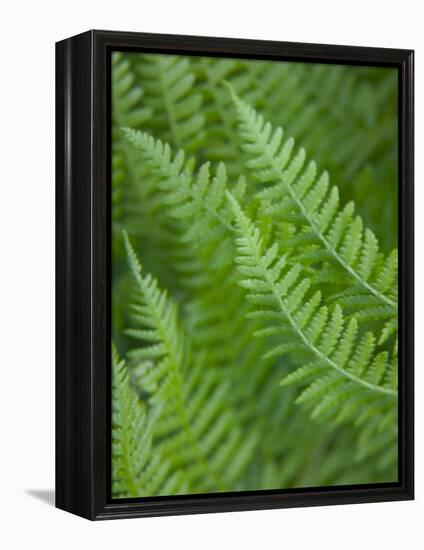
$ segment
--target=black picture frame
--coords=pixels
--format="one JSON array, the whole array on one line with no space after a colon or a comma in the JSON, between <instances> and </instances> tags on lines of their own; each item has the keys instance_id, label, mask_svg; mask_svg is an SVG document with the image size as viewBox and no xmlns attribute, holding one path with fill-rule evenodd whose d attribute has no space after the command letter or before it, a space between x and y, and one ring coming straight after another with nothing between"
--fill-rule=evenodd
<instances>
[{"instance_id":1,"label":"black picture frame","mask_svg":"<svg viewBox=\"0 0 424 550\"><path fill-rule=\"evenodd\" d=\"M56 43L56 507L92 520L178 514L234 511L414 499L414 397L413 364L414 357L413 230L414 121L413 116L413 50L307 44L252 40L102 31L93 30ZM110 55L113 50L129 51L140 48L144 51L226 57L386 66L398 68L399 78L399 203L400 295L399 464L399 482L378 485L347 486L184 496L112 501L109 494L110 464L110 239L110 176L109 172L110 144Z\"/></svg>"}]
</instances>

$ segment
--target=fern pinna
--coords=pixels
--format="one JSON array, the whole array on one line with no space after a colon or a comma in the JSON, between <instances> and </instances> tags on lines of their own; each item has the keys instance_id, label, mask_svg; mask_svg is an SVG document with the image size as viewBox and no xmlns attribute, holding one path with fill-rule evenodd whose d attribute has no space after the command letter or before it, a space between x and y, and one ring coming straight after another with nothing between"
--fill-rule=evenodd
<instances>
[{"instance_id":1,"label":"fern pinna","mask_svg":"<svg viewBox=\"0 0 424 550\"><path fill-rule=\"evenodd\" d=\"M126 361L113 352L113 496L124 497L395 481L397 473L397 252L386 245L397 242L393 235L384 235L382 248L376 236L382 224L373 200L353 204L365 179L390 172L395 141L389 99L397 97L391 72L319 66L313 72L306 65L149 54L118 54L112 72L114 85L112 149L117 153L111 172L117 189L113 205L113 336ZM358 143L372 131L377 142L361 151ZM279 124L286 125L308 150L286 137ZM336 104L341 81L347 82L343 98ZM267 122L249 102L260 108L272 122Z\"/></svg>"}]
</instances>

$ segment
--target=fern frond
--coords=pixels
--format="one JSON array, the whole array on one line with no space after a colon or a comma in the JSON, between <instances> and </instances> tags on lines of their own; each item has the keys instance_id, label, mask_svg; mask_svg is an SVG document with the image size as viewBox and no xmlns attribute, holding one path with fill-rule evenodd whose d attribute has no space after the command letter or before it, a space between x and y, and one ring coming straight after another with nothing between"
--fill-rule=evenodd
<instances>
[{"instance_id":1,"label":"fern frond","mask_svg":"<svg viewBox=\"0 0 424 550\"><path fill-rule=\"evenodd\" d=\"M227 196L233 208L239 233L237 241L238 256L236 261L241 272L249 277L242 281L242 285L249 290L248 298L255 304L261 307L263 312L270 311L271 319L275 322L274 313L281 313L280 325L292 332L292 337L285 337L285 342L270 353L277 354L293 351L310 353L318 363L335 371L330 378L318 380L323 384L322 391L327 387L327 381L340 383L343 379L371 391L396 397L396 390L386 384L380 384L381 376L375 377L370 373L374 370L369 363L360 375L354 372L354 365L350 361L355 344L366 348L366 354L372 354L371 342L366 334L360 342L357 337L357 321L354 317L346 324L340 307L337 304L331 313L325 305L320 305L320 296L318 291L307 299L311 283L309 279L301 277L301 268L300 264L289 265L286 256L278 256L278 247L274 245L270 248L264 249L262 236L243 211L234 197L227 191ZM390 367L384 361L384 369Z\"/></svg>"},{"instance_id":2,"label":"fern frond","mask_svg":"<svg viewBox=\"0 0 424 550\"><path fill-rule=\"evenodd\" d=\"M186 161L184 151L181 150L173 156L170 145L161 141L144 132L136 131L130 128L124 128L126 137L141 153L144 160L160 178L158 185L161 190L167 194L163 201L171 207L171 213L176 219L187 218L195 218L194 214L199 207L228 228L228 222L220 214L220 210L227 205L224 199L227 180L225 165L221 162L218 166L215 178L211 182L210 165L207 161L199 169L196 177L193 173L193 166L190 161ZM243 194L245 186L243 177L241 176L235 188L235 193L239 196ZM190 234L198 234L200 233L191 229ZM194 179L198 179L195 186Z\"/></svg>"},{"instance_id":3,"label":"fern frond","mask_svg":"<svg viewBox=\"0 0 424 550\"><path fill-rule=\"evenodd\" d=\"M265 248L261 233L250 221L229 192L228 197L234 210L239 236L237 240L238 254L236 260L239 268L247 278L242 281L243 286L249 290L248 298L259 311L262 318L268 318L272 329L277 333L281 328L281 340L268 355L290 355L294 361L304 358L303 365L282 378L281 385L301 384L303 388L295 401L308 407L312 419L335 419L339 422L371 422L371 433L379 426L388 424L394 431L393 437L383 439L389 447L388 452L392 452L397 429L393 419L393 412L397 410L397 359L390 360L387 352L376 352L375 347L376 342L372 333L358 334L358 324L355 317L345 321L341 308L337 305L330 311L325 305L321 305L320 291L311 294L309 280L302 277L301 266L288 264L287 257L279 255L276 247ZM359 450L358 461L364 457ZM378 417L378 423L373 422Z\"/></svg>"},{"instance_id":4,"label":"fern frond","mask_svg":"<svg viewBox=\"0 0 424 550\"><path fill-rule=\"evenodd\" d=\"M204 163L195 173L191 161L186 161L184 151L173 154L169 145L143 132L125 129L126 138L135 146L144 162L158 178L157 186L163 210L168 218L173 221L175 246L171 250L179 279L183 287L191 289L196 288L199 293L214 286L212 281L216 280L218 271L227 270L232 266L233 244L229 235L232 231L231 221L232 214L225 199L225 191L227 187L227 176L224 164L220 163L212 175L209 162ZM241 198L245 190L244 178L240 177L238 181L233 187L233 191L237 197Z\"/></svg>"},{"instance_id":5,"label":"fern frond","mask_svg":"<svg viewBox=\"0 0 424 550\"><path fill-rule=\"evenodd\" d=\"M302 148L293 156L294 141L290 138L283 142L283 131L280 127L273 131L271 124L267 122L251 107L235 95L234 91L230 88L238 112L241 134L245 142L244 149L254 157L248 161L248 166L262 183L271 185L258 193L264 213L278 216L280 210L299 215L298 240L292 239L287 245L293 248L302 245L311 245L312 262L318 261L317 252L323 254L322 258L332 262L355 283L376 298L380 304L389 307L393 316L397 315L397 300L391 291L396 285L397 273L396 268L395 251L385 259L382 265L379 255L377 239L371 230L363 228L363 222L359 216L354 217L354 205L350 202L340 211L339 206L339 193L337 187L330 188L328 174L325 172L317 179L317 167L313 161L305 167L306 155ZM302 262L308 255L307 251L302 257Z\"/></svg>"},{"instance_id":6,"label":"fern frond","mask_svg":"<svg viewBox=\"0 0 424 550\"><path fill-rule=\"evenodd\" d=\"M186 169L183 152L172 155L170 146L145 134L128 130L127 135L141 153L144 160L160 178L158 186L163 193L164 203L170 216L175 217L181 225L181 239L185 244L187 251L192 251L202 261L199 265L192 259L190 273L186 268L186 262L181 266L182 284L191 289L191 296L184 312L192 338L194 356L198 353L206 354L210 363L222 369L228 379L234 381L230 399L238 410L244 404L244 422L250 427L258 422L262 424L264 419L258 419L255 407L245 407L247 388L254 389L256 395L276 395L275 382L264 375L271 366L269 361L263 364L264 371L257 377L257 383L251 377L248 381L243 373L250 372L257 364L262 354L262 346L252 336L260 325L257 320L249 319L243 314L247 307L243 291L238 284L239 276L233 269L234 246L232 236L234 230L231 224L233 214L225 198L227 183L226 169L223 163L219 164L213 174L207 161L196 173ZM244 177L241 177L231 189L238 199L242 199L245 189ZM264 418L273 411L269 409L264 412ZM234 322L228 327L228 318L233 318Z\"/></svg>"},{"instance_id":7,"label":"fern frond","mask_svg":"<svg viewBox=\"0 0 424 550\"><path fill-rule=\"evenodd\" d=\"M387 225L395 223L396 204L387 204L386 189L396 187L397 141L396 114L397 104L396 71L383 71L362 67L328 66L316 64L267 63L260 78L262 92L257 102L245 97L250 104L261 111L266 119L272 120L275 126L280 125L309 151L313 151L315 160L321 165L325 164L340 188L354 199L368 226L378 233L386 251L391 249L396 242L386 229ZM369 200L369 188L373 189L373 201ZM239 97L245 95L236 90ZM384 202L386 208L378 208Z\"/></svg>"},{"instance_id":8,"label":"fern frond","mask_svg":"<svg viewBox=\"0 0 424 550\"><path fill-rule=\"evenodd\" d=\"M224 405L230 401L228 382L222 382L213 369L207 369L204 359L196 363L192 360L191 353L177 322L176 306L166 293L158 288L156 280L149 275L142 277L140 263L125 234L125 241L130 268L138 288L140 303L134 307L136 323L144 328L130 331L131 335L144 341L147 345L132 350L129 355L131 359L141 364L141 378L147 380L147 386L143 386L144 391L155 389L151 399L152 403L163 401L168 403L157 424L156 434L163 454L175 469L181 470L190 465L189 481L196 492L208 491L212 487L218 487L222 490L231 485L241 474L255 449L258 437L244 434L234 422L233 414Z\"/></svg>"},{"instance_id":9,"label":"fern frond","mask_svg":"<svg viewBox=\"0 0 424 550\"><path fill-rule=\"evenodd\" d=\"M171 472L169 462L162 458L160 452L152 452L152 441L154 434L154 427L160 413L160 404L149 411L131 386L125 361L119 359L116 348L113 344L112 349L112 492L113 498L122 498L185 493L189 490L189 486L179 472Z\"/></svg>"},{"instance_id":10,"label":"fern frond","mask_svg":"<svg viewBox=\"0 0 424 550\"><path fill-rule=\"evenodd\" d=\"M273 408L273 403L278 402L278 390L275 379L268 374L272 371L272 361L261 358L263 347L252 335L263 325L260 321L246 318L247 305L243 291L238 284L239 276L233 269L234 246L232 237L234 232L232 225L233 214L225 198L225 192L228 185L225 166L221 162L213 175L207 163L202 166L192 184L191 201L183 202L179 211L188 229L184 236L185 242L193 244L201 250L210 280L200 299L192 303L187 310L187 316L191 321L191 331L195 343L203 350L207 350L207 359L214 364L221 365L227 379L232 380L231 400L238 411L243 411L243 416L241 420L249 431L253 429L264 439L268 436L266 419L272 414L275 419L284 422L284 417L277 413L278 407ZM231 189L238 200L242 200L245 192L245 179L241 177ZM262 401L263 411L259 416L257 406L249 406L251 391L256 395L256 403ZM289 475L284 467L281 476ZM256 368L261 359L261 369ZM233 320L229 327L228 318ZM262 448L264 442L257 446Z\"/></svg>"}]
</instances>

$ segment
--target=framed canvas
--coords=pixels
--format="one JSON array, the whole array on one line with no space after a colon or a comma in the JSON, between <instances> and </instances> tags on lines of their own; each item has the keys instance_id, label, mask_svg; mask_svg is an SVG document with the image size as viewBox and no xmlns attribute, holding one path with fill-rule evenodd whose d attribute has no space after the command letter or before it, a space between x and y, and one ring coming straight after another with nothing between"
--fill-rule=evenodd
<instances>
[{"instance_id":1,"label":"framed canvas","mask_svg":"<svg viewBox=\"0 0 424 550\"><path fill-rule=\"evenodd\" d=\"M101 31L89 31L56 44L56 315L56 506L89 519L100 519L401 500L413 499L413 51L407 50Z\"/></svg>"}]
</instances>

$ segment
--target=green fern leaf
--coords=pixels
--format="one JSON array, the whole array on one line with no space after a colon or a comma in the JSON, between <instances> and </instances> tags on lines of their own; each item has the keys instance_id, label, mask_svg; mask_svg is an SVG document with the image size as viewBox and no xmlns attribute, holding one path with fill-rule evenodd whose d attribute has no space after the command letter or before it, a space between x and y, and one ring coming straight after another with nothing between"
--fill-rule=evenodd
<instances>
[{"instance_id":1,"label":"green fern leaf","mask_svg":"<svg viewBox=\"0 0 424 550\"><path fill-rule=\"evenodd\" d=\"M377 241L374 234L367 228L363 237L363 223L360 217L354 217L354 204L349 202L343 210L338 211L338 193L336 188L329 190L328 174L324 172L320 178L316 179L316 168L314 163L309 164L302 174L306 154L302 148L292 159L293 140L289 138L283 143L283 131L279 127L273 132L271 124L265 122L262 116L235 95L234 91L230 88L239 118L241 135L245 143L244 148L254 157L247 164L261 182L273 185L259 192L258 196L261 200L264 213L278 213L281 203L285 209L289 205L294 212L302 216L306 231L290 241L291 248L303 244L317 245L351 280L379 300L380 304L389 308L393 316L397 316L397 302L390 292L396 277L395 251L386 260L383 268L375 273L377 266Z\"/></svg>"},{"instance_id":2,"label":"green fern leaf","mask_svg":"<svg viewBox=\"0 0 424 550\"><path fill-rule=\"evenodd\" d=\"M325 306L320 307L317 297L313 298L313 306L307 302L307 315L302 304L310 286L308 279L301 278L301 266L288 267L284 256L276 260L276 248L264 250L262 237L259 231L249 220L234 197L227 191L228 198L233 208L239 234L237 241L238 258L237 263L243 267L256 268L250 277L241 283L249 289L248 297L256 305L270 309L272 313L280 312L288 322L292 330L294 343L296 341L300 351L308 350L315 359L335 372L335 379L347 379L353 384L362 386L368 390L396 397L396 391L383 385L379 385L380 377L358 376L345 366L356 342L357 323L356 319L351 319L342 337L344 321L341 309L337 304L330 316ZM305 326L305 316L310 320ZM368 345L362 341L363 346Z\"/></svg>"},{"instance_id":3,"label":"green fern leaf","mask_svg":"<svg viewBox=\"0 0 424 550\"><path fill-rule=\"evenodd\" d=\"M190 488L179 472L170 472L170 464L157 452L152 453L152 442L154 431L154 427L160 413L161 404L157 406L148 412L146 407L141 401L130 383L126 366L124 360L120 362L115 345L112 349L112 492L113 498L124 498L167 494L186 493Z\"/></svg>"},{"instance_id":4,"label":"green fern leaf","mask_svg":"<svg viewBox=\"0 0 424 550\"><path fill-rule=\"evenodd\" d=\"M242 438L242 432L234 422L231 412L225 409L226 397L230 389L228 383L220 384L213 370L206 376L204 359L194 364L190 356L190 349L178 327L176 307L167 294L159 289L157 281L147 274L144 278L141 274L141 265L125 234L125 242L129 263L139 294L139 304L136 309L138 323L147 328L148 341L149 345L131 350L129 355L133 360L142 362L142 376L147 377L148 385L141 388L148 391L152 386L156 390L151 399L153 403L167 401L167 405L159 420L155 433L161 442L160 448L173 467L180 470L191 464L189 479L196 492L208 491L212 487L219 487L223 490L240 476L257 444L257 435ZM145 329L134 334L137 338L142 337ZM227 457L231 457L231 467L228 467ZM208 395L208 403L203 402Z\"/></svg>"}]
</instances>

